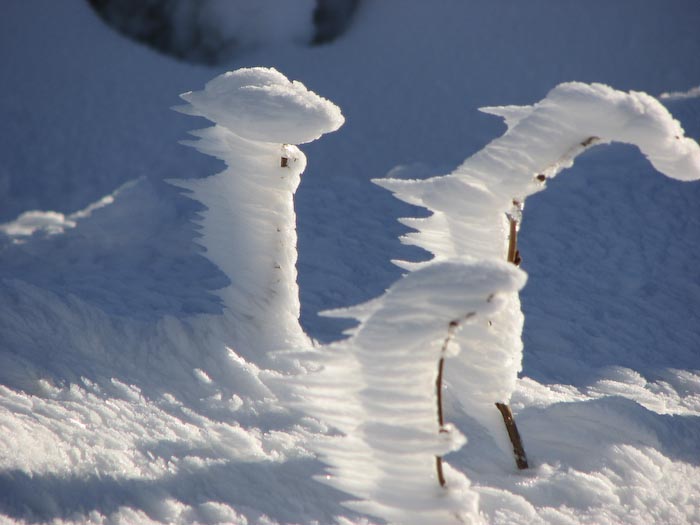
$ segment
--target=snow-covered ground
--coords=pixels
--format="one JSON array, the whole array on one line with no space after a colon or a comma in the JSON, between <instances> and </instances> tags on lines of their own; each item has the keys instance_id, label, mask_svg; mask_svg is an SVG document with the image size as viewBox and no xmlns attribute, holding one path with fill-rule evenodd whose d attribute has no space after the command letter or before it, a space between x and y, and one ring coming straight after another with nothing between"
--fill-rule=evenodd
<instances>
[{"instance_id":1,"label":"snow-covered ground","mask_svg":"<svg viewBox=\"0 0 700 525\"><path fill-rule=\"evenodd\" d=\"M339 131L301 148L309 160L296 196L302 327L321 342L338 339L345 323L316 315L321 310L352 305L378 296L402 274L390 259L424 260L427 254L398 240L407 230L396 218L425 215L369 181L380 177L421 178L447 173L505 130L499 119L477 111L482 106L535 103L560 81L602 82L623 90L642 90L659 97L692 138L700 138L700 8L695 0L590 2L369 0L362 2L348 33L331 44L314 48L275 43L218 68L186 65L129 41L107 28L82 0L11 2L0 19L0 137L0 523L330 523L337 516L360 524L365 519L339 505L349 497L311 479L324 471L307 444L325 427L282 406L279 373L254 351L225 345L233 338L217 290L237 283L202 255L194 222L203 208L163 180L205 177L222 170L224 165L179 144L188 130L208 125L169 110L183 92L200 89L220 72L245 66L272 66L340 106L347 121ZM447 416L470 441L447 459L469 479L488 523L700 523L700 214L700 184L663 178L632 146L613 146L588 151L542 193L529 198L519 241L528 283L520 295L524 314L524 366L511 403L533 468L520 473L475 420L455 410Z\"/></svg>"}]
</instances>

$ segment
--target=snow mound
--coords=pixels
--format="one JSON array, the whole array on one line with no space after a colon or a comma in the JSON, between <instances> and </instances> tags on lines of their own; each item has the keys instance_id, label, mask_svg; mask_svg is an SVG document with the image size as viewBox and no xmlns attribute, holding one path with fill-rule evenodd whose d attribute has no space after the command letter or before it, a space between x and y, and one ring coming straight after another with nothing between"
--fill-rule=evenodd
<instances>
[{"instance_id":1,"label":"snow mound","mask_svg":"<svg viewBox=\"0 0 700 525\"><path fill-rule=\"evenodd\" d=\"M30 236L37 232L43 232L48 235L62 234L68 229L75 228L79 220L89 217L96 210L104 207L113 203L116 196L126 189L134 185L138 181L132 181L123 185L112 193L101 198L83 209L68 215L54 211L31 210L21 214L13 221L0 225L0 231L11 237L23 237Z\"/></svg>"},{"instance_id":2,"label":"snow mound","mask_svg":"<svg viewBox=\"0 0 700 525\"><path fill-rule=\"evenodd\" d=\"M76 223L68 218L62 213L49 211L32 210L23 213L14 221L0 225L0 230L10 236L29 236L38 231L45 231L48 235L63 233L65 229L75 227Z\"/></svg>"},{"instance_id":3,"label":"snow mound","mask_svg":"<svg viewBox=\"0 0 700 525\"><path fill-rule=\"evenodd\" d=\"M243 138L256 141L287 144L300 144L310 142L329 132L335 131L345 122L338 106L308 90L301 82L289 80L275 69L257 67L241 69L221 75L208 82L202 91L188 92L180 96L191 105L174 108L186 114L202 116L228 129Z\"/></svg>"}]
</instances>

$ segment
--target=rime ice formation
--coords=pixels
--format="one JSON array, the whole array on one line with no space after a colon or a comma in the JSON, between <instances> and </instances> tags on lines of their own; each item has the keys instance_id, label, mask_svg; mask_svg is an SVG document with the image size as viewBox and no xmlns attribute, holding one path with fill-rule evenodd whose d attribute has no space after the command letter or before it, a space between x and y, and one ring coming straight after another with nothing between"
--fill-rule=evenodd
<instances>
[{"instance_id":1,"label":"rime ice formation","mask_svg":"<svg viewBox=\"0 0 700 525\"><path fill-rule=\"evenodd\" d=\"M191 196L209 208L201 216L202 236L199 242L206 250L206 256L228 276L232 284L219 292L226 307L230 323L237 331L231 346L248 357L251 351L261 356L270 352L307 346L309 342L299 323L300 306L296 275L296 227L293 197L306 164L306 157L294 144L309 142L340 127L345 122L339 109L330 102L309 91L299 82L291 82L275 69L249 68L226 73L208 82L203 90L180 95L189 104L175 108L183 113L205 117L214 122L216 126L191 132L198 140L184 142L201 152L222 159L228 167L223 172L203 179L174 181L176 185L191 191Z\"/></svg>"},{"instance_id":2,"label":"rime ice formation","mask_svg":"<svg viewBox=\"0 0 700 525\"><path fill-rule=\"evenodd\" d=\"M625 93L601 84L565 83L556 87L539 103L527 107L512 106L483 108L482 111L503 117L509 127L505 134L468 159L451 174L423 180L380 179L375 182L406 202L427 208L434 213L426 219L405 218L401 222L417 230L401 240L425 249L434 255L434 259L426 263L396 262L402 267L411 270L444 261L467 257L505 260L509 234L509 216L519 220L526 197L544 189L546 181L572 165L576 156L592 146L615 141L636 145L657 170L672 178L688 181L700 178L700 148L696 142L686 137L680 125L659 102L647 94L635 92ZM447 377L466 412L474 417L486 427L505 451L510 449L500 416L494 408L494 402L509 402L521 366L523 318L517 293L512 292L505 307L491 318L495 330L493 337L475 343L466 329L456 337L463 350L455 363L448 368Z\"/></svg>"},{"instance_id":3,"label":"rime ice formation","mask_svg":"<svg viewBox=\"0 0 700 525\"><path fill-rule=\"evenodd\" d=\"M275 69L256 67L227 72L209 81L202 91L182 93L181 98L189 103L175 109L190 115L203 116L241 138L258 142L286 144L303 144L317 139L323 134L337 130L345 122L340 109L331 102L306 89L301 82L289 80Z\"/></svg>"},{"instance_id":4,"label":"rime ice formation","mask_svg":"<svg viewBox=\"0 0 700 525\"><path fill-rule=\"evenodd\" d=\"M468 159L451 174L421 181L413 180L377 179L376 183L392 191L398 198L434 211L434 215L426 219L402 219L404 223L419 231L407 235L404 240L428 250L439 260L462 255L503 258L508 240L504 214L512 212L512 200L516 198L523 202L526 197L546 187L536 177L541 174L550 179L572 164L576 156L591 146L603 143L622 142L637 146L657 170L670 177L681 180L695 180L700 178L700 148L694 140L686 137L680 125L657 100L642 92L623 93L601 84L565 83L556 87L540 102L533 106L482 107L482 111L503 117L509 127L505 134ZM402 266L413 267L409 262Z\"/></svg>"},{"instance_id":5,"label":"rime ice formation","mask_svg":"<svg viewBox=\"0 0 700 525\"><path fill-rule=\"evenodd\" d=\"M303 409L342 431L344 436L324 438L317 446L330 468L325 482L360 499L346 504L352 508L402 525L434 523L479 523L478 498L464 475L446 466L447 488L442 488L438 482L435 457L460 448L466 441L463 435L447 422L442 428L438 421L436 379L440 357L446 357L445 368L450 370L458 353L470 349L453 344L449 336L451 321L475 347L492 345L496 331L488 324L525 283L525 273L502 260L471 263L455 262L433 264L405 276L379 298L351 309L337 311L332 315L356 317L362 321L351 337L317 354L315 362L323 366L319 372L303 378L298 391Z\"/></svg>"},{"instance_id":6,"label":"rime ice formation","mask_svg":"<svg viewBox=\"0 0 700 525\"><path fill-rule=\"evenodd\" d=\"M162 179L217 173L206 156L174 144L188 129L212 124L167 110L174 94L203 86L216 72L154 53L104 26L84 0L5 2L0 24L0 64L9 73L0 84L0 224L0 491L0 523L18 525L185 525L378 524L337 506L346 496L310 479L321 467L307 453L308 420L286 412L268 387L270 371L228 350L212 325L224 320L209 291L229 284L191 245L191 226L184 224L199 207L159 184ZM683 184L657 174L632 147L591 151L544 193L528 199L521 239L529 281L521 296L526 316L524 373L510 400L533 468L515 474L511 455L501 453L471 419L448 403L444 416L469 438L467 445L444 459L467 475L489 525L700 524L700 331L699 220L700 184ZM399 275L387 263L396 253L396 214L410 215L403 203L365 184L397 163L423 161L425 166L457 165L454 155L496 139L500 120L471 112L477 106L540 100L548 87L573 78L591 78L673 96L662 100L692 138L700 138L700 98L676 96L700 84L700 11L697 0L588 2L427 2L423 0L362 1L350 30L336 42L311 48L272 44L235 63L277 64L341 106L352 122L343 133L300 148L313 153L295 201L298 224L305 226L305 263L299 273L305 329L326 340L337 336L338 325L314 317L315 310L354 304L383 293ZM299 2L205 0L209 5L270 5L284 30L297 27ZM147 178L114 198L114 202L79 220L74 213L142 174ZM60 214L22 214L30 210L53 210ZM446 362L448 375L460 356Z\"/></svg>"}]
</instances>

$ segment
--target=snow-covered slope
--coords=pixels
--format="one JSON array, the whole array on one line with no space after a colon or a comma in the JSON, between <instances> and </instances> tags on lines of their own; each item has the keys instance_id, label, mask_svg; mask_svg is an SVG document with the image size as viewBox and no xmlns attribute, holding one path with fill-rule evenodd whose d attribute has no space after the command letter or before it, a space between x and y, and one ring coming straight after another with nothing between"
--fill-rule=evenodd
<instances>
[{"instance_id":1,"label":"snow-covered slope","mask_svg":"<svg viewBox=\"0 0 700 525\"><path fill-rule=\"evenodd\" d=\"M234 281L201 255L192 222L201 208L162 179L206 177L222 165L178 143L194 125L191 118L169 111L179 93L198 88L224 70L192 66L162 57L111 32L80 0L9 2L0 21L0 63L5 74L0 85L0 278L0 447L0 522L117 523L328 523L336 516L359 519L338 504L347 497L310 479L323 470L306 446L309 435L325 429L282 408L271 379L279 376L225 347L229 328L221 319L222 304L215 292ZM700 412L698 306L700 302L698 185L664 179L632 148L618 146L588 153L529 202L520 237L523 266L530 276L522 295L524 317L524 369L512 401L533 469L518 475L477 423L451 406L449 416L470 442L447 460L470 478L487 521L496 523L698 523ZM319 310L357 304L380 294L401 275L390 259L426 259L426 254L398 243L405 230L395 219L420 213L369 182L392 171L393 178L444 174L504 130L498 119L478 112L478 107L534 103L561 81L598 81L625 90L690 94L662 99L692 138L700 137L700 100L690 90L700 85L700 9L694 0L659 2L552 2L376 0L362 3L353 27L336 43L311 49L272 45L225 67L272 66L339 105L348 121L340 131L302 148L309 160L297 197L302 324L313 338L339 338L339 321L316 317Z\"/></svg>"}]
</instances>

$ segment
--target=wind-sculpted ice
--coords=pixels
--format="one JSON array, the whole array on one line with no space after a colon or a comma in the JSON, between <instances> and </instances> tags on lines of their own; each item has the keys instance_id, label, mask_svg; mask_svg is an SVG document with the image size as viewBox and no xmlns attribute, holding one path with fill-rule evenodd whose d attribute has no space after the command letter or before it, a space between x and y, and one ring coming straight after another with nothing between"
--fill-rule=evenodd
<instances>
[{"instance_id":1,"label":"wind-sculpted ice","mask_svg":"<svg viewBox=\"0 0 700 525\"><path fill-rule=\"evenodd\" d=\"M435 457L459 449L467 439L447 421L441 426L438 414L438 390L436 382L440 359L445 358L444 368L449 370L460 351L469 351L450 336L455 332L466 333L471 345L489 344L497 332L488 324L507 304L508 296L518 291L525 283L525 274L514 266L501 261L471 262L461 261L435 264L406 275L379 298L354 308L336 311L332 315L357 318L362 322L350 338L318 351L311 359L321 370L303 378L297 391L301 408L340 430L344 435L322 438L317 447L330 467L325 482L358 498L347 506L401 525L435 523L479 523L478 497L465 476L445 464L446 487L440 487ZM486 369L482 385L486 384L490 372Z\"/></svg>"},{"instance_id":2,"label":"wind-sculpted ice","mask_svg":"<svg viewBox=\"0 0 700 525\"><path fill-rule=\"evenodd\" d=\"M693 139L685 137L681 126L656 99L644 93L625 93L601 84L565 83L556 87L540 102L532 106L482 107L482 111L503 117L509 128L505 134L468 159L449 175L420 180L376 179L376 183L390 190L400 199L432 210L434 214L426 219L402 219L404 223L419 230L404 237L406 243L418 245L433 253L437 260L459 255L504 258L508 232L505 214L513 211L513 198L523 204L526 197L544 189L546 181L572 165L575 157L593 145L614 142L636 145L657 170L672 178L689 181L700 178L700 146ZM400 265L414 267L409 262Z\"/></svg>"},{"instance_id":3,"label":"wind-sculpted ice","mask_svg":"<svg viewBox=\"0 0 700 525\"><path fill-rule=\"evenodd\" d=\"M316 140L324 134L337 130L344 122L340 109L331 102L308 90L301 82L288 80L284 75L273 68L256 67L227 72L209 81L202 91L182 93L181 98L189 104L175 108L183 113L204 117L227 129L242 138L254 141L272 143L302 144Z\"/></svg>"},{"instance_id":4,"label":"wind-sculpted ice","mask_svg":"<svg viewBox=\"0 0 700 525\"><path fill-rule=\"evenodd\" d=\"M208 82L202 91L184 93L181 97L189 104L175 108L183 113L205 117L214 122L216 126L191 132L198 140L185 142L201 152L222 159L228 167L223 172L203 179L179 180L174 184L192 191L191 197L207 206L199 222L202 227L200 243L206 250L205 255L227 275L232 284L219 291L237 335L230 345L247 357L254 354L261 357L272 351L304 347L311 343L299 324L300 309L296 267L297 252L296 220L293 198L306 164L306 157L294 144L306 143L339 128L345 120L336 105L308 90L299 82L291 82L275 69L251 68L226 73Z\"/></svg>"},{"instance_id":5,"label":"wind-sculpted ice","mask_svg":"<svg viewBox=\"0 0 700 525\"><path fill-rule=\"evenodd\" d=\"M397 261L399 266L412 270L444 261L467 256L479 259L506 259L511 218L519 224L526 197L544 189L547 181L571 165L579 154L598 144L620 142L637 146L657 170L672 178L688 181L700 178L700 146L694 140L685 137L680 125L659 102L649 95L637 92L625 93L601 84L574 83L558 85L540 102L532 106L483 107L482 111L503 117L509 129L505 134L468 159L450 174L421 180L377 179L376 183L392 191L399 199L428 209L433 212L429 218L404 218L401 222L417 231L404 235L403 242L424 248L435 256L432 261L421 263ZM500 416L494 408L494 402L509 402L521 365L523 347L521 337L523 321L518 294L514 292L508 297L506 307L492 318L495 336L476 345L470 340L468 331L464 331L457 337L464 350L455 364L447 371L447 378L464 409L486 427L505 451L510 449Z\"/></svg>"},{"instance_id":6,"label":"wind-sculpted ice","mask_svg":"<svg viewBox=\"0 0 700 525\"><path fill-rule=\"evenodd\" d=\"M505 117L509 130L448 175L424 180L377 180L401 199L434 212L429 218L402 220L417 230L403 239L435 254L433 260L422 263L397 262L410 272L379 298L357 307L333 313L361 321L346 341L315 349L299 324L299 298L296 280L296 235L293 199L306 159L294 144L307 142L339 127L344 121L337 107L273 70L256 68L227 73L209 82L203 91L181 95L190 104L178 110L213 120L216 126L192 133L200 140L188 142L198 150L226 161L226 171L202 180L176 181L207 207L200 221L206 254L232 281L221 293L232 335L231 347L254 363L275 351L299 350L309 373L298 376L294 390L297 406L341 434L318 438L317 449L329 467L325 482L357 498L347 506L398 524L480 522L479 497L467 478L437 458L460 448L467 439L443 418L441 398L441 369L464 412L484 426L506 454L512 451L496 402L509 403L521 368L523 319L518 294L525 282L525 273L506 261L511 228L519 225L526 197L543 189L547 181L572 164L577 155L597 144L618 141L637 145L658 170L681 181L700 178L700 146L684 136L681 127L656 100L642 93L625 94L602 85L562 84L535 106L484 108L488 112ZM278 383L290 382L289 376L279 376Z\"/></svg>"}]
</instances>

